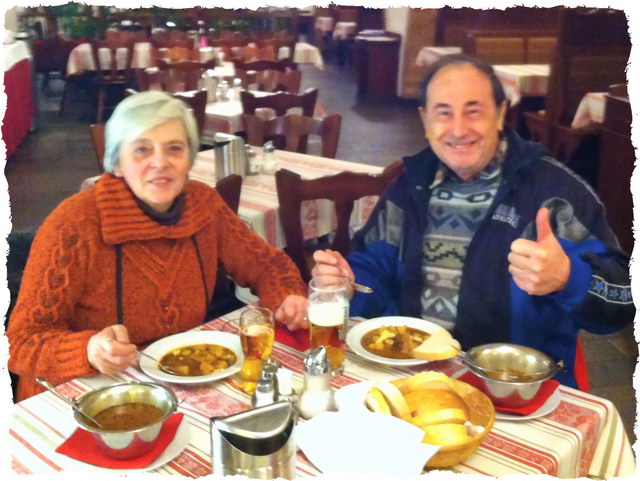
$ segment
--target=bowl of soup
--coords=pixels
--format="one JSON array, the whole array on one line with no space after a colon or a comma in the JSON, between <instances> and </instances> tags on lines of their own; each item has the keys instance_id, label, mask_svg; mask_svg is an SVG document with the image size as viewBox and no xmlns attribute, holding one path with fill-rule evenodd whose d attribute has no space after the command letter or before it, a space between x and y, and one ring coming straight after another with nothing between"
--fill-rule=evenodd
<instances>
[{"instance_id":1,"label":"bowl of soup","mask_svg":"<svg viewBox=\"0 0 640 481\"><path fill-rule=\"evenodd\" d=\"M144 382L132 382L112 385L83 394L76 400L79 412L74 412L75 421L83 428L91 433L99 449L105 456L119 460L135 458L146 454L155 447L163 424L177 409L178 401L173 392L160 384ZM100 427L81 414L86 414L94 418L100 425Z\"/></svg>"}]
</instances>

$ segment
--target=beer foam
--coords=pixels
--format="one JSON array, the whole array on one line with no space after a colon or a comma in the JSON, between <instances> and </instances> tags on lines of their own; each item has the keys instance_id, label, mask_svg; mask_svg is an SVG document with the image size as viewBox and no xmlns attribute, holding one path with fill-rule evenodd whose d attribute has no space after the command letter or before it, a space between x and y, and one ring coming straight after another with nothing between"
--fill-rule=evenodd
<instances>
[{"instance_id":1,"label":"beer foam","mask_svg":"<svg viewBox=\"0 0 640 481\"><path fill-rule=\"evenodd\" d=\"M348 314L348 304L346 304L342 301L337 301L335 302L326 302L315 304L311 302L308 306L308 318L310 322L317 326L326 327L338 326L344 323Z\"/></svg>"}]
</instances>

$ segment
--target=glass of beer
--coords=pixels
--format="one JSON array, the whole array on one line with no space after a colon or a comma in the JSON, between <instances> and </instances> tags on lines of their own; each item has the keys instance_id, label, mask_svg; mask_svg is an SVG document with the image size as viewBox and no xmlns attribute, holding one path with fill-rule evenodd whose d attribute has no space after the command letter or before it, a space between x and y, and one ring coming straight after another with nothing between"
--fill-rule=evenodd
<instances>
[{"instance_id":1,"label":"glass of beer","mask_svg":"<svg viewBox=\"0 0 640 481\"><path fill-rule=\"evenodd\" d=\"M308 319L310 327L310 346L312 350L320 346L325 346L329 360L331 364L332 375L337 376L342 374L345 355L345 349L346 327L349 314L349 301L346 282L342 279L321 276L311 280L309 284L308 311Z\"/></svg>"},{"instance_id":2,"label":"glass of beer","mask_svg":"<svg viewBox=\"0 0 640 481\"><path fill-rule=\"evenodd\" d=\"M241 373L241 386L247 394L252 394L255 390L262 370L263 362L270 358L274 339L274 321L272 312L269 309L261 307L250 307L241 313L240 322L240 334L242 347L244 355L244 361Z\"/></svg>"}]
</instances>

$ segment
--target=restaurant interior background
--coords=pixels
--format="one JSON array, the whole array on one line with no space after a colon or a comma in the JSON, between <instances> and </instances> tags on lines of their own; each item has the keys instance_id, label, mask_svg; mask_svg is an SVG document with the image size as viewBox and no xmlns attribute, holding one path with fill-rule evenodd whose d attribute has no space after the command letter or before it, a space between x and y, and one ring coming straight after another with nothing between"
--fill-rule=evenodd
<instances>
[{"instance_id":1,"label":"restaurant interior background","mask_svg":"<svg viewBox=\"0 0 640 481\"><path fill-rule=\"evenodd\" d=\"M27 115L25 132L11 132L13 111L8 110L1 130L9 151L4 171L10 188L12 232L33 231L60 201L76 192L83 180L99 174L88 126L97 122L96 76L91 70L68 71L76 48L89 40L115 33L145 40L157 28L189 34L201 46L211 45L232 32L249 40L280 31L283 38L293 38L292 51L301 43L310 45L308 52L320 52L320 57L301 58L297 66L302 75L299 91L318 87L318 102L325 113L343 115L336 159L385 167L405 155L413 154L424 146L424 136L416 109L417 88L425 69L447 46L474 54L495 65L546 66L546 71L526 85L514 83L509 122L525 136L540 139L593 184L609 211L609 218L625 249L633 247L631 195L628 183L635 159L629 131L631 109L625 86L609 87L625 83L624 71L617 72L616 81L610 81L607 69L588 59L610 39L612 43L630 41L626 23L618 24L619 17L611 16L612 24L591 25L592 32L563 37L562 22L567 9L515 7L504 10L475 10L468 8L425 9L402 7L376 9L348 6L243 9L191 8L181 10L157 7L132 9L67 3L56 7L12 8L5 15L5 27L26 40L33 55L29 68L28 96L20 99L29 107L16 110L18 117ZM638 353L631 328L612 336L582 335L592 392L615 402L632 442L636 405L632 379ZM596 104L595 113L581 111L586 120L576 128L577 111L582 102ZM320 153L320 141L309 139L309 153ZM547 117L535 118L537 111L546 107ZM596 100L585 98L596 91L600 94ZM5 65L5 82L12 71ZM602 77L596 90L592 79ZM588 87L576 88L580 82L589 83ZM569 63L569 52L578 60Z\"/></svg>"}]
</instances>

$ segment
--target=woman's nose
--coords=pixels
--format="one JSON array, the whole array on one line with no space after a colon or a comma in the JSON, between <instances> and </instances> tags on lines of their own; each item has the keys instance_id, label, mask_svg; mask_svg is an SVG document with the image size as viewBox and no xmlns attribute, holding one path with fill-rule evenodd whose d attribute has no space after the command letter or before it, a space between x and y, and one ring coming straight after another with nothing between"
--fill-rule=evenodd
<instances>
[{"instance_id":1,"label":"woman's nose","mask_svg":"<svg viewBox=\"0 0 640 481\"><path fill-rule=\"evenodd\" d=\"M155 166L156 167L161 167L165 166L168 162L168 157L162 149L155 149L153 154L151 157L151 165Z\"/></svg>"}]
</instances>

